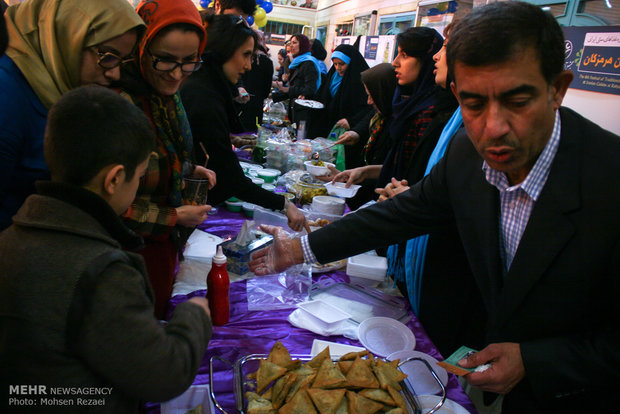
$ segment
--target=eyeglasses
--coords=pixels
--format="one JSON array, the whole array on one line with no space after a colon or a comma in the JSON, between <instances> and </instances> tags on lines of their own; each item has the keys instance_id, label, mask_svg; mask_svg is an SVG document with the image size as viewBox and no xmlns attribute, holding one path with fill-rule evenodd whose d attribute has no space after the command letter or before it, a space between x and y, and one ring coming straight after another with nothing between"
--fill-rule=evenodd
<instances>
[{"instance_id":1,"label":"eyeglasses","mask_svg":"<svg viewBox=\"0 0 620 414\"><path fill-rule=\"evenodd\" d=\"M154 69L163 72L170 72L174 71L177 67L181 67L181 71L185 74L190 74L199 70L203 62L200 58L198 61L184 62L179 62L174 60L164 59L159 58L154 56L148 48L147 51L152 58L153 62L152 65Z\"/></svg>"},{"instance_id":2,"label":"eyeglasses","mask_svg":"<svg viewBox=\"0 0 620 414\"><path fill-rule=\"evenodd\" d=\"M101 52L96 46L92 46L91 50L98 55L97 64L101 67L107 70L112 69L124 64L131 62L135 60L134 58L129 58L125 59L111 52Z\"/></svg>"}]
</instances>

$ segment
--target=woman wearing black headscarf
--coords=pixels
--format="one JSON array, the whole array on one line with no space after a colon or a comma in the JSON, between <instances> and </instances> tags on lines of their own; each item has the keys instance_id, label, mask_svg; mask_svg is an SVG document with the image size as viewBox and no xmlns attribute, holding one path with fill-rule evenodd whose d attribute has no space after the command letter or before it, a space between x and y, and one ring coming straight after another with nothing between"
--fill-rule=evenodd
<instances>
[{"instance_id":1,"label":"woman wearing black headscarf","mask_svg":"<svg viewBox=\"0 0 620 414\"><path fill-rule=\"evenodd\" d=\"M377 178L380 172L383 162L391 148L392 144L389 133L389 128L392 118L392 101L397 84L394 69L390 63L381 63L361 73L361 79L368 95L367 103L375 109L370 112L352 128L339 137L339 142L348 145L366 141L361 154L365 166L346 171L329 178L338 181L350 181L349 184L358 183L362 186L358 191L355 197L347 200L348 207L354 209L369 201L377 198L375 191Z\"/></svg>"},{"instance_id":2,"label":"woman wearing black headscarf","mask_svg":"<svg viewBox=\"0 0 620 414\"><path fill-rule=\"evenodd\" d=\"M398 53L392 64L395 69L398 84L392 104L393 118L390 127L390 136L392 140L392 147L383 165L378 181L378 186L382 187L390 182L392 178L403 179L410 162L426 164L434 146L426 153L417 150L426 129L432 120L436 99L435 95L434 66L433 56L442 48L443 38L436 30L426 27L415 27L397 35Z\"/></svg>"},{"instance_id":3,"label":"woman wearing black headscarf","mask_svg":"<svg viewBox=\"0 0 620 414\"><path fill-rule=\"evenodd\" d=\"M313 38L311 46L311 55L319 62L320 70L323 75L327 75L328 70L324 62L327 56L327 52L323 46L320 40Z\"/></svg>"},{"instance_id":4,"label":"woman wearing black headscarf","mask_svg":"<svg viewBox=\"0 0 620 414\"><path fill-rule=\"evenodd\" d=\"M333 64L327 75L327 80L320 97L325 106L321 116L322 122L320 129L316 129L316 136L326 137L335 125L348 130L351 126L355 125L373 109L366 103L367 95L361 80L361 72L368 69L368 65L363 57L356 48L350 45L340 45L334 51L331 56ZM363 165L361 151L365 143L359 141L353 145L345 145L345 156L346 168L353 168Z\"/></svg>"}]
</instances>

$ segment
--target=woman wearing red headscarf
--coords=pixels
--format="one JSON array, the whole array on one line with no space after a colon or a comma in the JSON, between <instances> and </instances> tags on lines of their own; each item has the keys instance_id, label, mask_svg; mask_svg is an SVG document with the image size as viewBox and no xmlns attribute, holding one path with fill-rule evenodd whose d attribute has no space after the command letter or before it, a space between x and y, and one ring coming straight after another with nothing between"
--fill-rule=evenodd
<instances>
[{"instance_id":1,"label":"woman wearing red headscarf","mask_svg":"<svg viewBox=\"0 0 620 414\"><path fill-rule=\"evenodd\" d=\"M125 71L122 83L123 93L145 112L156 130L158 143L157 153L151 157L145 176L141 179L136 198L124 216L128 226L145 238L145 248L140 251L144 258L155 296L155 312L157 317L163 318L172 290L178 253L182 246L181 230L196 226L205 220L210 206L183 205L181 192L184 178L190 176L209 177L211 188L215 183L215 174L203 167L192 165L191 158L193 141L188 121L178 93L180 86L188 76L199 69L201 65L200 57L206 43L206 34L196 7L190 0L142 0L136 10L147 25L147 30L139 46L137 65Z\"/></svg>"}]
</instances>

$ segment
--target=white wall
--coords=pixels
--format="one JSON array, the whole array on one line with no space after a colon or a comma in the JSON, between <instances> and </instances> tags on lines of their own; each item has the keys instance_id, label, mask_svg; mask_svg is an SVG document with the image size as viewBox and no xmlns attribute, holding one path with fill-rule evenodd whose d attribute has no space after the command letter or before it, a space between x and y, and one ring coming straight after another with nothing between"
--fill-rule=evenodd
<instances>
[{"instance_id":1,"label":"white wall","mask_svg":"<svg viewBox=\"0 0 620 414\"><path fill-rule=\"evenodd\" d=\"M569 89L562 104L572 109L604 128L616 134L620 135L620 96L577 89Z\"/></svg>"}]
</instances>

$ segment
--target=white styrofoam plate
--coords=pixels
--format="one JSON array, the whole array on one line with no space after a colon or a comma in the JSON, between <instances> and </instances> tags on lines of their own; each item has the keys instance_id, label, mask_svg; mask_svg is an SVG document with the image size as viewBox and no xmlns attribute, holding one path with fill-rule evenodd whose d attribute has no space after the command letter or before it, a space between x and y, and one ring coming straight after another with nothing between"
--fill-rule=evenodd
<instances>
[{"instance_id":1,"label":"white styrofoam plate","mask_svg":"<svg viewBox=\"0 0 620 414\"><path fill-rule=\"evenodd\" d=\"M358 334L360 342L370 351L378 356L385 357L395 352L414 349L416 342L413 332L404 324L394 319L386 317L373 317L363 321L359 326Z\"/></svg>"},{"instance_id":2,"label":"white styrofoam plate","mask_svg":"<svg viewBox=\"0 0 620 414\"><path fill-rule=\"evenodd\" d=\"M414 360L403 364L399 369L409 376L406 380L410 383L411 387L417 395L432 395L441 392L441 388L429 371L427 367L423 362ZM448 381L448 374L445 369L437 365L437 359L425 353L413 350L407 350L405 351L399 351L391 354L386 358L391 361L398 359L402 362L408 358L414 357L418 357L427 361L438 376L445 387Z\"/></svg>"}]
</instances>

